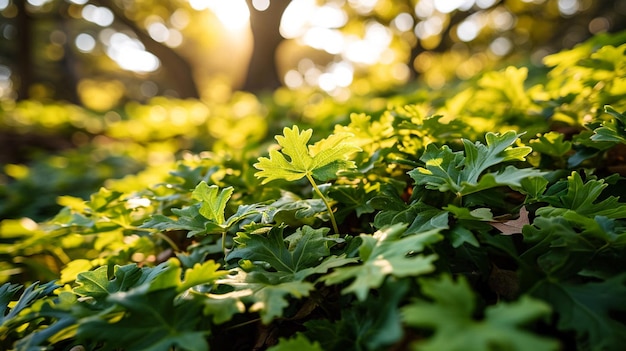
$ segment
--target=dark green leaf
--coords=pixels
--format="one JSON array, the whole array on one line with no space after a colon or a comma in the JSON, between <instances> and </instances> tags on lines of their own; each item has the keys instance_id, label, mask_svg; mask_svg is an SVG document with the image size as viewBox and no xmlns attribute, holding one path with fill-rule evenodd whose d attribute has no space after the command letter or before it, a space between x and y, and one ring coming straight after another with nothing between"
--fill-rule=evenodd
<instances>
[{"instance_id":1,"label":"dark green leaf","mask_svg":"<svg viewBox=\"0 0 626 351\"><path fill-rule=\"evenodd\" d=\"M246 259L254 261L263 261L268 263L275 269L280 272L284 272L294 274L299 271L319 263L322 258L330 254L329 245L329 239L326 238L327 228L319 229L313 229L305 225L303 228L297 230L298 239L290 250L285 243L285 239L283 236L283 228L274 227L267 235L260 235L240 233L235 240L238 244L237 248L227 256L227 260L238 259Z\"/></svg>"},{"instance_id":2,"label":"dark green leaf","mask_svg":"<svg viewBox=\"0 0 626 351\"><path fill-rule=\"evenodd\" d=\"M110 317L94 318L89 318L81 322L78 327L78 336L83 340L103 342L107 349L120 348L129 351L167 351L174 347L181 350L198 351L204 351L208 349L206 338L209 331L199 328L202 307L193 300L184 300L175 304L174 298L177 293L174 289L165 289L147 293L137 290L112 294L108 298L108 302L121 306L126 311L120 320L114 320Z\"/></svg>"},{"instance_id":3,"label":"dark green leaf","mask_svg":"<svg viewBox=\"0 0 626 351\"><path fill-rule=\"evenodd\" d=\"M403 277L416 276L434 271L433 261L437 259L436 254L424 255L416 255L430 244L440 241L442 237L437 229L415 234L402 238L406 228L406 224L397 224L382 229L371 235L360 235L363 241L360 247L360 257L362 261L360 265L339 268L322 278L325 283L331 285L354 279L350 285L343 289L344 293L354 292L361 302L366 299L369 290L380 287L387 276Z\"/></svg>"},{"instance_id":4,"label":"dark green leaf","mask_svg":"<svg viewBox=\"0 0 626 351\"><path fill-rule=\"evenodd\" d=\"M523 297L512 303L501 302L494 306L486 307L483 320L473 318L476 307L476 298L465 278L460 278L455 282L446 274L437 279L419 279L424 295L432 300L417 300L402 309L403 320L411 326L433 330L435 335L415 343L415 350L433 351L450 350L458 350L489 351L494 349L535 351L540 350L557 350L559 346L558 342L526 331L522 327L539 318L548 316L551 308L543 302L527 297Z\"/></svg>"},{"instance_id":5,"label":"dark green leaf","mask_svg":"<svg viewBox=\"0 0 626 351\"><path fill-rule=\"evenodd\" d=\"M310 342L306 337L301 334L297 334L296 337L289 339L280 338L278 344L267 349L267 351L290 351L294 350L303 351L324 351L318 342Z\"/></svg>"},{"instance_id":6,"label":"dark green leaf","mask_svg":"<svg viewBox=\"0 0 626 351\"><path fill-rule=\"evenodd\" d=\"M592 282L581 284L573 284L548 280L540 281L532 290L533 295L546 301L552 305L558 315L558 328L565 331L575 331L577 336L577 343L582 349L595 350L620 350L626 342L626 324L618 316L626 311L626 274L621 274L601 282Z\"/></svg>"}]
</instances>

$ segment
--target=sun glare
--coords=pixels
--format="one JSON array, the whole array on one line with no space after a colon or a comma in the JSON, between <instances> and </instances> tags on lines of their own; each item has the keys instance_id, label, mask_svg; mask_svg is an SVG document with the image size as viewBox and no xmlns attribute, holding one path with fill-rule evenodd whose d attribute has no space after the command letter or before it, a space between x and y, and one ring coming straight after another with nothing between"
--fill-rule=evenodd
<instances>
[{"instance_id":1,"label":"sun glare","mask_svg":"<svg viewBox=\"0 0 626 351\"><path fill-rule=\"evenodd\" d=\"M116 32L109 37L106 53L112 59L122 68L128 70L140 73L146 73L155 71L159 68L160 63L157 57L145 49L140 41L132 38L125 34L120 32Z\"/></svg>"},{"instance_id":2,"label":"sun glare","mask_svg":"<svg viewBox=\"0 0 626 351\"><path fill-rule=\"evenodd\" d=\"M189 3L192 8L199 11L208 9L216 15L225 28L232 31L238 31L246 28L249 23L250 12L245 0L230 0L226 1L222 0L189 0Z\"/></svg>"}]
</instances>

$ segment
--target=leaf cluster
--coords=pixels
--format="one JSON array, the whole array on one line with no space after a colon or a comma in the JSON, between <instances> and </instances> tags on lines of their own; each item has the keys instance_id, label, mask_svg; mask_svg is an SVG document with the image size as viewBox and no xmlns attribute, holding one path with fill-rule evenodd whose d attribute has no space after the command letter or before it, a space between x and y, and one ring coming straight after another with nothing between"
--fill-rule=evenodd
<instances>
[{"instance_id":1,"label":"leaf cluster","mask_svg":"<svg viewBox=\"0 0 626 351\"><path fill-rule=\"evenodd\" d=\"M235 147L227 134L205 146L205 152L183 152L179 160L112 181L87 197L63 196L57 200L62 209L49 219L9 218L0 221L0 348L9 350L70 349L109 350L346 350L619 350L624 346L626 277L622 269L626 263L625 141L623 45L603 35L590 42L546 58L550 73L538 82L528 82L529 70L523 67L493 71L444 91L420 90L355 102L351 108L326 99L330 112L286 128L284 119L270 119L257 134L245 128L246 145ZM137 130L137 142L149 150L160 136ZM120 134L134 122L130 119L107 130ZM271 115L284 112L277 102ZM169 139L173 130L157 134ZM22 167L8 167L17 176Z\"/></svg>"}]
</instances>

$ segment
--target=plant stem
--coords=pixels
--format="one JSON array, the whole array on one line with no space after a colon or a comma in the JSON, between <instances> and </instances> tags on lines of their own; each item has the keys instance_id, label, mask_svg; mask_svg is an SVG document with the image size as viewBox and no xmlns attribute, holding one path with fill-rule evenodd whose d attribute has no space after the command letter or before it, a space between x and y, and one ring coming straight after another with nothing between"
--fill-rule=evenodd
<instances>
[{"instance_id":1,"label":"plant stem","mask_svg":"<svg viewBox=\"0 0 626 351\"><path fill-rule=\"evenodd\" d=\"M222 237L221 248L224 255L224 260L226 260L227 251L226 250L226 231L222 232Z\"/></svg>"},{"instance_id":2,"label":"plant stem","mask_svg":"<svg viewBox=\"0 0 626 351\"><path fill-rule=\"evenodd\" d=\"M159 231L160 232L156 232L156 236L157 236L163 240L170 245L170 246L175 252L179 252L181 251L180 249L172 239L171 239L166 235Z\"/></svg>"},{"instance_id":3,"label":"plant stem","mask_svg":"<svg viewBox=\"0 0 626 351\"><path fill-rule=\"evenodd\" d=\"M327 199L322 193L319 189L317 185L311 175L307 173L306 176L309 181L313 187L314 190L317 194L322 200L326 206L328 211L335 234L339 234L339 230L330 204Z\"/></svg>"}]
</instances>

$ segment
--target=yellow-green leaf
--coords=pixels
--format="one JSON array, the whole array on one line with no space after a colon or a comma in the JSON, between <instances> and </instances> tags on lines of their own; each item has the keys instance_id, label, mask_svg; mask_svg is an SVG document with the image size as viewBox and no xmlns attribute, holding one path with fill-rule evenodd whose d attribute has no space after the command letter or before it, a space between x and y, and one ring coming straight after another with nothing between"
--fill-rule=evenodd
<instances>
[{"instance_id":1,"label":"yellow-green leaf","mask_svg":"<svg viewBox=\"0 0 626 351\"><path fill-rule=\"evenodd\" d=\"M285 127L282 136L275 136L282 149L270 151L269 158L261 157L254 167L260 171L254 175L259 178L264 178L262 182L264 184L277 179L281 179L289 181L294 181L308 175L320 180L328 180L335 177L338 171L357 167L354 163L348 159L349 155L362 149L349 140L353 135L349 133L341 133L331 134L328 138L321 140L313 145L307 145L312 135L312 129L301 131L295 125L292 129Z\"/></svg>"}]
</instances>

